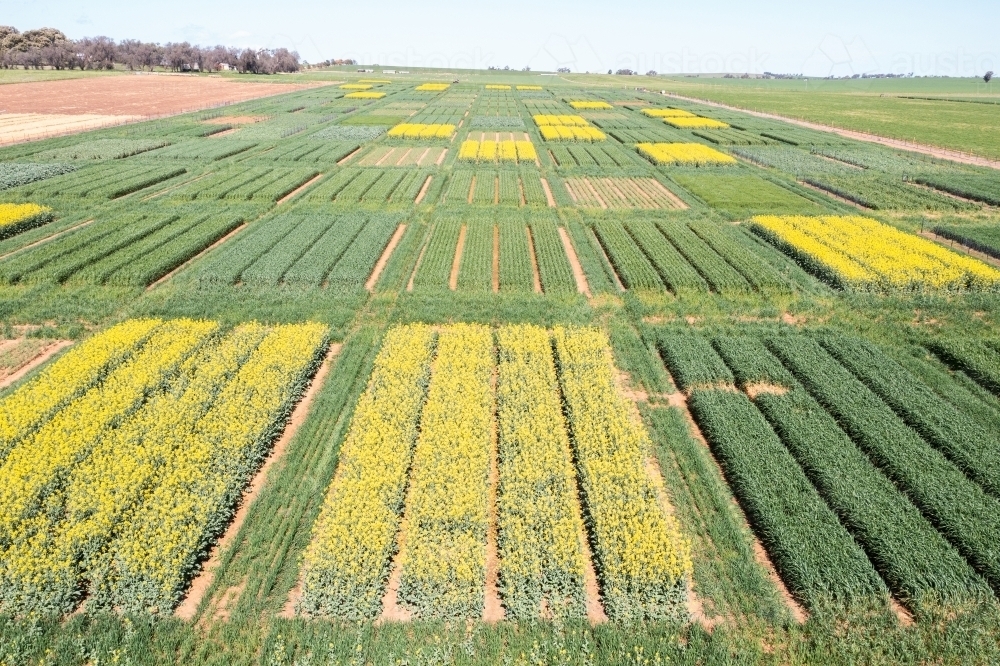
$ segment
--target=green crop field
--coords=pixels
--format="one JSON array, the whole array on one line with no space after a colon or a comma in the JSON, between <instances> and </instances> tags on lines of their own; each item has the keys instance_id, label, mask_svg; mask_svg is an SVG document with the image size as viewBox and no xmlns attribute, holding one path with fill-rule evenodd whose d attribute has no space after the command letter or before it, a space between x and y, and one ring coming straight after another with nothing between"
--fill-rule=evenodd
<instances>
[{"instance_id":1,"label":"green crop field","mask_svg":"<svg viewBox=\"0 0 1000 666\"><path fill-rule=\"evenodd\" d=\"M951 101L981 94L973 87L920 79L870 83L660 78L645 91L619 77L431 70L384 74L336 68L277 79L322 84L251 102L0 147L0 664L901 664L1000 663L1000 179L996 170L868 143L660 93L711 100L998 157L995 105Z\"/></svg>"}]
</instances>

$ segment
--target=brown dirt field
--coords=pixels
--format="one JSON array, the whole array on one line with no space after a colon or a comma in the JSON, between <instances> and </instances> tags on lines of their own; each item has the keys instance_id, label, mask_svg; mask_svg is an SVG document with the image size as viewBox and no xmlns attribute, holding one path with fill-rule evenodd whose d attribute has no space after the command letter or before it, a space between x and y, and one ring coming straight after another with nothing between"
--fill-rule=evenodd
<instances>
[{"instance_id":1,"label":"brown dirt field","mask_svg":"<svg viewBox=\"0 0 1000 666\"><path fill-rule=\"evenodd\" d=\"M179 113L290 92L313 86L309 84L287 84L235 81L217 77L145 75L88 78L9 84L3 87L2 110L7 113L87 114L153 116Z\"/></svg>"},{"instance_id":2,"label":"brown dirt field","mask_svg":"<svg viewBox=\"0 0 1000 666\"><path fill-rule=\"evenodd\" d=\"M284 430L265 461L250 483L241 500L239 508L229 526L213 548L200 573L195 577L185 597L175 611L174 616L188 621L194 618L205 594L211 586L217 569L221 561L221 553L235 540L251 506L265 485L269 472L275 463L282 457L295 434L308 416L311 406L323 385L335 358L342 348L341 344L335 343L330 346L324 359L306 391L292 412ZM238 592L227 590L220 602L223 614L228 617L228 608L238 600Z\"/></svg>"}]
</instances>

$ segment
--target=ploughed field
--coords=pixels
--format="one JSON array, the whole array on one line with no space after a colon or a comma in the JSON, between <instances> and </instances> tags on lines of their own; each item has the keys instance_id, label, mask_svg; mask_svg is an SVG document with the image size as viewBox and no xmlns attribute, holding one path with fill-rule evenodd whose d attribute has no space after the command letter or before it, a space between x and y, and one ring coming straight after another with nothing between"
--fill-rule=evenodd
<instances>
[{"instance_id":1,"label":"ploughed field","mask_svg":"<svg viewBox=\"0 0 1000 666\"><path fill-rule=\"evenodd\" d=\"M432 76L348 75L342 81L205 111L0 148L0 663L115 661L210 663L574 663L757 662L987 663L1000 657L1000 334L1000 255L997 171L948 162L636 89L586 87L522 73L445 82Z\"/></svg>"}]
</instances>

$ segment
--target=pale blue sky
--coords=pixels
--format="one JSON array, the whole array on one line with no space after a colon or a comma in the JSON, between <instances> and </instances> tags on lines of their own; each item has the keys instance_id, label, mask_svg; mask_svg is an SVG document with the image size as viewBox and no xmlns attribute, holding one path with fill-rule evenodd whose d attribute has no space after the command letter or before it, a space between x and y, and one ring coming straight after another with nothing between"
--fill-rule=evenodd
<instances>
[{"instance_id":1,"label":"pale blue sky","mask_svg":"<svg viewBox=\"0 0 1000 666\"><path fill-rule=\"evenodd\" d=\"M71 37L102 35L162 42L173 41L263 47L286 46L296 49L307 61L352 57L364 62L402 66L486 67L490 65L547 69L568 65L574 72L624 68L665 72L799 72L816 75L887 72L947 75L980 75L987 69L1000 70L1000 43L995 30L1000 13L996 0L911 0L811 2L802 0L683 2L646 0L533 2L518 0L499 2L466 2L379 0L375 2L288 0L215 0L205 3L157 3L134 0L77 1L71 0L0 0L0 23L11 24L22 30L44 26L59 27Z\"/></svg>"}]
</instances>

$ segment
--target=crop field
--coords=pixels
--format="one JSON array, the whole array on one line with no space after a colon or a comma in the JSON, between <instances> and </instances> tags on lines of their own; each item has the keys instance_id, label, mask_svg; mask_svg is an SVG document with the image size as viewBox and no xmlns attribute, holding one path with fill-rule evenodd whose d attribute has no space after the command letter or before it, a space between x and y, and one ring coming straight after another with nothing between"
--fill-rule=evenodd
<instances>
[{"instance_id":1,"label":"crop field","mask_svg":"<svg viewBox=\"0 0 1000 666\"><path fill-rule=\"evenodd\" d=\"M621 83L622 77L524 72L329 66L272 77L285 92L208 109L0 147L0 664L474 665L845 664L1000 664L1000 171L882 145Z\"/></svg>"}]
</instances>

